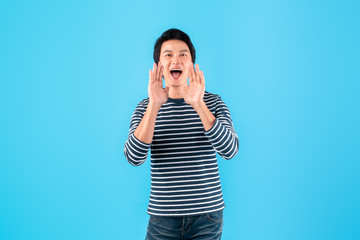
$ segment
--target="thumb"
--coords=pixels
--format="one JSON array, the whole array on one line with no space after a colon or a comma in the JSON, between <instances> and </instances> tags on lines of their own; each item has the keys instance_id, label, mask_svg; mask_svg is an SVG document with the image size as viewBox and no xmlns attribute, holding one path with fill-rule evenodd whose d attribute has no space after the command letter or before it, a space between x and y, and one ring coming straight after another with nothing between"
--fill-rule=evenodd
<instances>
[{"instance_id":1,"label":"thumb","mask_svg":"<svg viewBox=\"0 0 360 240\"><path fill-rule=\"evenodd\" d=\"M169 92L170 87L168 86L166 86L164 90L164 92L168 94Z\"/></svg>"}]
</instances>

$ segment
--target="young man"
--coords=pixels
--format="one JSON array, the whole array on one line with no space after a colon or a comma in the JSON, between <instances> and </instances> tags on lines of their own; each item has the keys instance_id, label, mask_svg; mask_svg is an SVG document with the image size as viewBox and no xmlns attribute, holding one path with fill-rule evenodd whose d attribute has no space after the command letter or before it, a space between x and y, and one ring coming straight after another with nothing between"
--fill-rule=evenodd
<instances>
[{"instance_id":1,"label":"young man","mask_svg":"<svg viewBox=\"0 0 360 240\"><path fill-rule=\"evenodd\" d=\"M231 159L237 154L239 142L238 138L234 130L229 110L219 95L205 91L205 80L203 72L199 70L199 64L194 70L195 56L195 50L189 36L185 33L177 29L169 29L158 38L155 44L153 57L155 62L149 73L148 98L139 102L131 118L129 134L124 147L124 153L129 163L135 166L139 166L146 160L149 148L151 148L151 191L148 212L150 216L148 224L146 239L220 239L222 233L224 204L216 156L216 152L225 159ZM163 77L165 81L165 89L163 89Z\"/></svg>"}]
</instances>

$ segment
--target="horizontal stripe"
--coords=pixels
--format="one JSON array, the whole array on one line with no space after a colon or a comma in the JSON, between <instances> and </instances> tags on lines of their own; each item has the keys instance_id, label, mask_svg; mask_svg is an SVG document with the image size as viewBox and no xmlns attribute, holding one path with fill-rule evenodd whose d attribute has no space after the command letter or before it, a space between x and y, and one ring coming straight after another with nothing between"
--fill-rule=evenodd
<instances>
[{"instance_id":1,"label":"horizontal stripe","mask_svg":"<svg viewBox=\"0 0 360 240\"><path fill-rule=\"evenodd\" d=\"M214 210L202 211L192 211L189 213L170 213L172 214L166 213L165 214L163 213L156 212L149 210L147 212L148 214L160 216L189 216L202 214L206 214L212 212L219 211L223 209L224 209L225 206L223 206Z\"/></svg>"},{"instance_id":2,"label":"horizontal stripe","mask_svg":"<svg viewBox=\"0 0 360 240\"><path fill-rule=\"evenodd\" d=\"M220 189L219 190L206 192L207 193L202 193L190 194L186 194L176 195L176 197L183 197L194 196L207 195L213 193L215 193L223 190ZM150 197L150 198L153 197L165 197L169 198L169 197L171 198L175 196L173 195L164 195L164 196L153 194L151 192Z\"/></svg>"},{"instance_id":3,"label":"horizontal stripe","mask_svg":"<svg viewBox=\"0 0 360 240\"><path fill-rule=\"evenodd\" d=\"M178 169L189 168L185 166L179 166L177 167L161 167L159 168L151 167L151 170L170 169ZM217 163L212 163L210 164L204 164L197 166L191 165L188 167L201 167L208 166L217 165Z\"/></svg>"},{"instance_id":4,"label":"horizontal stripe","mask_svg":"<svg viewBox=\"0 0 360 240\"><path fill-rule=\"evenodd\" d=\"M190 187L197 186L208 185L220 183L220 180L213 182L211 182L196 184L183 185L169 186L170 185L162 186L154 186L153 184L152 188L154 189L163 188L172 188L176 187L177 188Z\"/></svg>"},{"instance_id":5,"label":"horizontal stripe","mask_svg":"<svg viewBox=\"0 0 360 240\"><path fill-rule=\"evenodd\" d=\"M191 179L189 180L170 181L164 181L164 182L152 180L151 183L154 184L162 184L167 183L165 184L177 183L192 182L199 182L199 180L197 179ZM217 176L215 177L207 178L203 178L200 180L205 181L212 179L218 179L219 177Z\"/></svg>"},{"instance_id":6,"label":"horizontal stripe","mask_svg":"<svg viewBox=\"0 0 360 240\"><path fill-rule=\"evenodd\" d=\"M201 155L197 155L193 157L182 156L169 158L162 157L161 159L155 158L154 158L152 154L151 159L153 161L161 160L162 161L168 160L179 159L187 160L185 159L191 159L198 158L207 157L216 156L214 151L214 153L213 154ZM174 162L173 160L172 162ZM170 161L169 163L171 163Z\"/></svg>"},{"instance_id":7,"label":"horizontal stripe","mask_svg":"<svg viewBox=\"0 0 360 240\"><path fill-rule=\"evenodd\" d=\"M153 208L149 206L148 208L151 210L162 211L179 211L183 210L181 211L190 210L197 210L201 209L208 208L208 206L202 207L193 208L179 209L169 209L157 208ZM223 202L216 204L217 205L212 205L214 208L214 206L218 206L223 204Z\"/></svg>"},{"instance_id":8,"label":"horizontal stripe","mask_svg":"<svg viewBox=\"0 0 360 240\"><path fill-rule=\"evenodd\" d=\"M197 203L182 204L178 204L166 205L168 207L174 207L187 206L202 205L206 204L207 205L211 203L222 201L224 200L220 199L216 199L218 200L209 201L205 201ZM161 204L157 204L149 203L150 206L160 207L164 206Z\"/></svg>"},{"instance_id":9,"label":"horizontal stripe","mask_svg":"<svg viewBox=\"0 0 360 240\"><path fill-rule=\"evenodd\" d=\"M154 189L153 187L151 191L155 193L171 193L175 192L177 193L182 192L180 193L185 192L189 192L200 191L204 191L210 189L218 188L220 186L218 185L216 186L215 186L204 188L195 189L191 189L179 190L181 189L171 191L169 190L164 191L154 190Z\"/></svg>"},{"instance_id":10,"label":"horizontal stripe","mask_svg":"<svg viewBox=\"0 0 360 240\"><path fill-rule=\"evenodd\" d=\"M212 175L217 173L218 175L218 170L217 172L209 173L202 174L190 175L173 176L160 177L154 176L153 175L152 173L151 176L152 174L151 178L154 179L164 179L179 178L189 178L194 177L205 176Z\"/></svg>"}]
</instances>

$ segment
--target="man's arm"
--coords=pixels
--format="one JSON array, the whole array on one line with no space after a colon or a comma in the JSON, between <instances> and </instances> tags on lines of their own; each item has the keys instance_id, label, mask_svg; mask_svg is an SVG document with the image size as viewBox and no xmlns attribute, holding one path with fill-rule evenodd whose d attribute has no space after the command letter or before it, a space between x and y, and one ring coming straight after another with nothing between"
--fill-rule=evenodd
<instances>
[{"instance_id":1,"label":"man's arm","mask_svg":"<svg viewBox=\"0 0 360 240\"><path fill-rule=\"evenodd\" d=\"M205 134L208 138L219 155L225 159L231 159L237 154L238 150L239 140L234 130L230 113L227 107L219 96L216 103L216 112L215 117L207 107L204 101L197 105L193 105L193 107L198 114L204 126Z\"/></svg>"},{"instance_id":2,"label":"man's arm","mask_svg":"<svg viewBox=\"0 0 360 240\"><path fill-rule=\"evenodd\" d=\"M141 141L145 143L149 144L152 142L155 126L155 124L158 112L161 106L162 105L149 103L147 107L147 109L140 123L134 132L134 136Z\"/></svg>"},{"instance_id":3,"label":"man's arm","mask_svg":"<svg viewBox=\"0 0 360 240\"><path fill-rule=\"evenodd\" d=\"M150 148L150 144L143 142L137 138L135 137L134 132L137 128L142 120L144 115L145 115L145 108L146 100L142 100L144 101L139 102L131 118L128 138L124 145L124 153L126 158L129 163L135 166L138 166L145 162L145 161L147 157L149 148Z\"/></svg>"},{"instance_id":4,"label":"man's arm","mask_svg":"<svg viewBox=\"0 0 360 240\"><path fill-rule=\"evenodd\" d=\"M218 154L225 159L230 159L234 157L238 153L239 147L239 139L234 129L229 109L226 105L222 100L219 95L216 101L215 119L216 119L214 124L209 130L205 131L205 134L211 143Z\"/></svg>"},{"instance_id":5,"label":"man's arm","mask_svg":"<svg viewBox=\"0 0 360 240\"><path fill-rule=\"evenodd\" d=\"M227 107L220 97L217 98L216 105L216 112L215 117L207 107L203 99L205 90L205 79L202 71L198 70L200 65L196 64L196 73L192 66L190 69L189 85L187 89L187 93L184 100L193 107L198 114L203 124L205 130L205 134L219 155L225 159L231 159L237 154L238 150L239 140L234 130L230 113Z\"/></svg>"},{"instance_id":6,"label":"man's arm","mask_svg":"<svg viewBox=\"0 0 360 240\"><path fill-rule=\"evenodd\" d=\"M144 103L139 103L139 104L134 113L131 120L129 137L125 144L124 149L124 153L128 161L133 165L138 166L142 164L146 159L153 137L157 115L160 108L163 103L167 102L168 98L168 94L169 88L162 89L162 78L163 66L159 63L159 68L154 62L153 70L149 70L149 83L148 88L149 100L144 114Z\"/></svg>"},{"instance_id":7,"label":"man's arm","mask_svg":"<svg viewBox=\"0 0 360 240\"><path fill-rule=\"evenodd\" d=\"M206 131L210 130L213 126L216 120L216 119L210 111L203 100L200 103L192 105L192 106L196 112L197 112L203 124L205 131Z\"/></svg>"},{"instance_id":8,"label":"man's arm","mask_svg":"<svg viewBox=\"0 0 360 240\"><path fill-rule=\"evenodd\" d=\"M160 61L157 66L154 62L153 70L149 69L149 86L148 84L149 103L147 109L141 122L135 131L134 134L139 140L148 144L152 142L157 115L162 104L166 103L168 99L168 95L169 87L163 89L162 85L163 67Z\"/></svg>"}]
</instances>

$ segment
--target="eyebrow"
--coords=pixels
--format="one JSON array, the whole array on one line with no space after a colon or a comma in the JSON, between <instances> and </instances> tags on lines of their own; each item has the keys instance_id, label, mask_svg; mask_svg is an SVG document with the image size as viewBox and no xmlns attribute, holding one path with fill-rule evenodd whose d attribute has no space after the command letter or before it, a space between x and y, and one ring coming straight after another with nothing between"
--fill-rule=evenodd
<instances>
[{"instance_id":1,"label":"eyebrow","mask_svg":"<svg viewBox=\"0 0 360 240\"><path fill-rule=\"evenodd\" d=\"M168 52L174 52L171 50L164 50L163 53ZM182 50L179 51L181 52L188 52L188 50L184 49Z\"/></svg>"}]
</instances>

